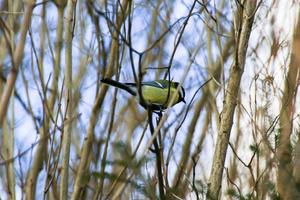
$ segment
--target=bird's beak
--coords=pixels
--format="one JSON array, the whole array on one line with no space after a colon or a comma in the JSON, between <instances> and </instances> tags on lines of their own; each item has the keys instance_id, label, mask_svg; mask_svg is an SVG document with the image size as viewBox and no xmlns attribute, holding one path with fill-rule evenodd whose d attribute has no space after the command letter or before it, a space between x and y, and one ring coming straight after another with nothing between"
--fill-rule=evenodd
<instances>
[{"instance_id":1,"label":"bird's beak","mask_svg":"<svg viewBox=\"0 0 300 200\"><path fill-rule=\"evenodd\" d=\"M185 99L182 99L182 102L186 104L186 103Z\"/></svg>"}]
</instances>

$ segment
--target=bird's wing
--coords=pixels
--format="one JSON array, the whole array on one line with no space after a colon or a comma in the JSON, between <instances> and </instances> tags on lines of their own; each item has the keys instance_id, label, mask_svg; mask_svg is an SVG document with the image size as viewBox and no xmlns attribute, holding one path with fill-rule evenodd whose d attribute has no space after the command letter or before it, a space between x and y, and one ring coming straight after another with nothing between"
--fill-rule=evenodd
<instances>
[{"instance_id":1,"label":"bird's wing","mask_svg":"<svg viewBox=\"0 0 300 200\"><path fill-rule=\"evenodd\" d=\"M147 82L142 82L142 85L146 85L155 87L163 89L166 88L165 85L158 81L149 81Z\"/></svg>"},{"instance_id":2,"label":"bird's wing","mask_svg":"<svg viewBox=\"0 0 300 200\"><path fill-rule=\"evenodd\" d=\"M152 86L154 87L163 89L166 88L165 84L164 84L159 81L146 81L141 83L143 87L144 86ZM135 83L124 83L129 86L135 87L138 85Z\"/></svg>"}]
</instances>

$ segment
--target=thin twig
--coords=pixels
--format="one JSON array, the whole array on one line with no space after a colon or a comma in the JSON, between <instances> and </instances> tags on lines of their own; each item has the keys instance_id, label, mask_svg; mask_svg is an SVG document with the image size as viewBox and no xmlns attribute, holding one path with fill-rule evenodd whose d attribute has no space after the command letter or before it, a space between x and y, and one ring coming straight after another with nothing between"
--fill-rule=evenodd
<instances>
[{"instance_id":1,"label":"thin twig","mask_svg":"<svg viewBox=\"0 0 300 200\"><path fill-rule=\"evenodd\" d=\"M157 139L158 138L154 138L153 142L154 148L154 152L156 156L156 164L158 180L159 192L161 200L164 200L165 196L164 191L164 181L162 171L162 162L161 164L162 159L161 155L161 151L158 144ZM148 121L151 134L152 136L154 133L154 128L152 118L153 112L149 105L147 110L148 112Z\"/></svg>"}]
</instances>

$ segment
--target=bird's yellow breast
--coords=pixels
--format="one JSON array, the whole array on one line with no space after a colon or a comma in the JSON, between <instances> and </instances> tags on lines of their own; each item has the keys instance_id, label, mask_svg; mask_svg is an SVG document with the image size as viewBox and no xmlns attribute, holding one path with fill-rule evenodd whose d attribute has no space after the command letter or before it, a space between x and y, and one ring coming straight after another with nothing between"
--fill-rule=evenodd
<instances>
[{"instance_id":1,"label":"bird's yellow breast","mask_svg":"<svg viewBox=\"0 0 300 200\"><path fill-rule=\"evenodd\" d=\"M179 95L177 91L176 93L176 88L164 88L166 89L144 85L142 88L142 94L145 101L149 104L158 104L167 107L170 101L172 100L173 96L174 94L175 96L175 98L172 104L173 105L177 103L179 98Z\"/></svg>"}]
</instances>

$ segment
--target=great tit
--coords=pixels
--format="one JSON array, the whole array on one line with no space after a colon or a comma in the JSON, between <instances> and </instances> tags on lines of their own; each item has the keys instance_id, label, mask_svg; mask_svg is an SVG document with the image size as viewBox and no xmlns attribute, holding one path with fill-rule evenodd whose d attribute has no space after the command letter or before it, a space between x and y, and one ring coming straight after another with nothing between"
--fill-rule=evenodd
<instances>
[{"instance_id":1,"label":"great tit","mask_svg":"<svg viewBox=\"0 0 300 200\"><path fill-rule=\"evenodd\" d=\"M143 97L144 103L141 100L140 102L143 107L146 108L149 106L155 111L163 110L167 108L174 95L175 95L175 98L171 106L172 106L180 102L184 102L185 104L185 91L183 87L182 86L180 87L178 92L177 93L177 88L179 84L180 83L176 82L165 80L155 80L157 81L152 81L142 82L141 85L141 92ZM101 82L110 85L124 90L134 96L137 96L138 92L137 84L135 83L123 83L110 79L106 78L101 80Z\"/></svg>"}]
</instances>

